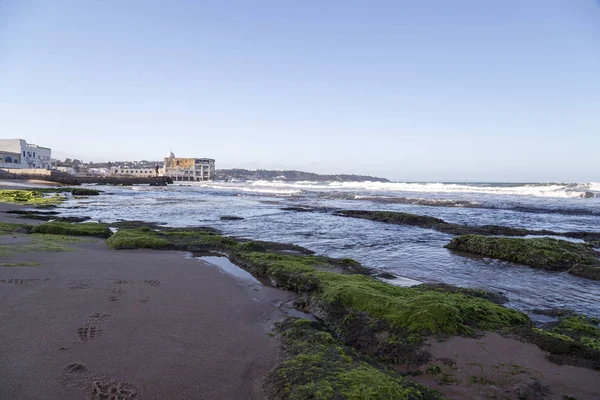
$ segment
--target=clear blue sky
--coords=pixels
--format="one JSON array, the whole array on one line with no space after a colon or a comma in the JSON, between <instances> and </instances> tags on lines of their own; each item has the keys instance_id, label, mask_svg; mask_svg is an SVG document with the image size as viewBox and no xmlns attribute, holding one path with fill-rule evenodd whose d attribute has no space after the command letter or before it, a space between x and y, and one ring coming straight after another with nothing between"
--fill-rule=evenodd
<instances>
[{"instance_id":1,"label":"clear blue sky","mask_svg":"<svg viewBox=\"0 0 600 400\"><path fill-rule=\"evenodd\" d=\"M328 173L366 173L396 179L420 180L547 181L600 181L600 3L595 0L512 0L274 1L0 0L0 137L20 137L52 148L57 156L75 156L86 160L159 159L171 149L178 156L213 157L219 167L299 169Z\"/></svg>"}]
</instances>

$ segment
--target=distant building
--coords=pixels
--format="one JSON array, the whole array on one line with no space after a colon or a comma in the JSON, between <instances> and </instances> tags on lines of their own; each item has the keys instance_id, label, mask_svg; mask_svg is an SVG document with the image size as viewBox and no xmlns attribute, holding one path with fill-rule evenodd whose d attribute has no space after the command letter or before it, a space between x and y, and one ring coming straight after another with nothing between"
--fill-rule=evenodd
<instances>
[{"instance_id":1,"label":"distant building","mask_svg":"<svg viewBox=\"0 0 600 400\"><path fill-rule=\"evenodd\" d=\"M72 175L76 175L76 173L75 168L71 167L59 166L55 168L58 170L58 171L67 173Z\"/></svg>"},{"instance_id":2,"label":"distant building","mask_svg":"<svg viewBox=\"0 0 600 400\"><path fill-rule=\"evenodd\" d=\"M215 160L207 158L176 158L172 151L164 160L164 166L161 175L170 177L174 181L210 181L215 179Z\"/></svg>"},{"instance_id":3,"label":"distant building","mask_svg":"<svg viewBox=\"0 0 600 400\"><path fill-rule=\"evenodd\" d=\"M151 177L156 175L156 172L154 168L138 168L131 166L122 166L118 167L110 167L110 175L121 175L125 176L146 177ZM160 168L159 171L160 174Z\"/></svg>"},{"instance_id":4,"label":"distant building","mask_svg":"<svg viewBox=\"0 0 600 400\"><path fill-rule=\"evenodd\" d=\"M53 164L51 160L51 149L28 143L22 139L0 139L0 155L2 159L0 162L3 168L34 168L49 169L53 167Z\"/></svg>"}]
</instances>

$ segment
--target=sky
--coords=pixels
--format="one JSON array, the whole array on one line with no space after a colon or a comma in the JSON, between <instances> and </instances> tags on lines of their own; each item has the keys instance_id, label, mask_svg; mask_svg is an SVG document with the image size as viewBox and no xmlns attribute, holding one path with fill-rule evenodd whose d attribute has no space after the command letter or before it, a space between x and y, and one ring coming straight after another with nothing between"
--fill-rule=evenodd
<instances>
[{"instance_id":1,"label":"sky","mask_svg":"<svg viewBox=\"0 0 600 400\"><path fill-rule=\"evenodd\" d=\"M600 2L596 0L454 0L392 1L313 0L199 1L107 0L0 0L0 138L21 138L53 149L53 155L93 161L161 159L171 150L179 157L215 157L218 168L298 169L322 173L354 173L417 181L600 181Z\"/></svg>"}]
</instances>

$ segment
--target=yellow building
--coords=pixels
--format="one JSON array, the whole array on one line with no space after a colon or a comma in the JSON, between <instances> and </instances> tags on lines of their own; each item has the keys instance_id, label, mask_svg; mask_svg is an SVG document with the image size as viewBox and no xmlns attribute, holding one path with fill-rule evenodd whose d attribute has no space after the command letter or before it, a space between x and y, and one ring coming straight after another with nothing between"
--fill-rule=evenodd
<instances>
[{"instance_id":1,"label":"yellow building","mask_svg":"<svg viewBox=\"0 0 600 400\"><path fill-rule=\"evenodd\" d=\"M163 172L163 176L168 176L174 181L210 181L215 179L215 160L207 158L177 158L171 151L164 160Z\"/></svg>"}]
</instances>

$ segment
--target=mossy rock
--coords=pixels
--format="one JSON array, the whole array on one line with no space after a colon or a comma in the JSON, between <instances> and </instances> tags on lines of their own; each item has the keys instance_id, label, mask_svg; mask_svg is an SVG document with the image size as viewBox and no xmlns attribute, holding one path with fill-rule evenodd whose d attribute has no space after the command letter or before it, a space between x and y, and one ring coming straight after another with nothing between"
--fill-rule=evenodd
<instances>
[{"instance_id":1,"label":"mossy rock","mask_svg":"<svg viewBox=\"0 0 600 400\"><path fill-rule=\"evenodd\" d=\"M143 227L147 227L152 229L156 229L160 228L161 224L160 223L140 221L136 220L131 221L120 221L107 224L111 227L122 229L135 229Z\"/></svg>"},{"instance_id":2,"label":"mossy rock","mask_svg":"<svg viewBox=\"0 0 600 400\"><path fill-rule=\"evenodd\" d=\"M30 233L32 227L31 225L23 224L17 224L0 222L0 235L2 235L10 233Z\"/></svg>"},{"instance_id":3,"label":"mossy rock","mask_svg":"<svg viewBox=\"0 0 600 400\"><path fill-rule=\"evenodd\" d=\"M523 327L515 330L529 341L534 343L550 353L549 359L559 364L567 364L600 370L600 320L572 313L554 314L560 316L559 321L546 324L540 328L530 327Z\"/></svg>"},{"instance_id":4,"label":"mossy rock","mask_svg":"<svg viewBox=\"0 0 600 400\"><path fill-rule=\"evenodd\" d=\"M142 228L120 230L107 239L106 244L113 249L137 249L141 248L156 249L162 249L168 246L169 242L165 238L160 237L158 233L153 231L147 227L140 227Z\"/></svg>"},{"instance_id":5,"label":"mossy rock","mask_svg":"<svg viewBox=\"0 0 600 400\"><path fill-rule=\"evenodd\" d=\"M34 227L31 229L32 233L63 235L74 236L92 236L106 238L110 237L112 233L108 227L104 224L98 223L78 223L56 222L49 222Z\"/></svg>"},{"instance_id":6,"label":"mossy rock","mask_svg":"<svg viewBox=\"0 0 600 400\"><path fill-rule=\"evenodd\" d=\"M35 207L48 207L55 206L66 200L63 196L56 194L53 196L46 196L40 190L0 190L0 202L34 206Z\"/></svg>"},{"instance_id":7,"label":"mossy rock","mask_svg":"<svg viewBox=\"0 0 600 400\"><path fill-rule=\"evenodd\" d=\"M460 293L475 297L483 298L497 304L504 304L508 302L508 298L501 292L492 292L480 289L465 288L443 283L426 283L415 286L415 288L425 290L425 291L429 290L441 292L452 293Z\"/></svg>"},{"instance_id":8,"label":"mossy rock","mask_svg":"<svg viewBox=\"0 0 600 400\"><path fill-rule=\"evenodd\" d=\"M243 251L254 252L269 252L290 253L310 255L314 254L314 252L301 246L285 243L270 242L266 241L252 240L250 241L242 241L239 246L237 250Z\"/></svg>"},{"instance_id":9,"label":"mossy rock","mask_svg":"<svg viewBox=\"0 0 600 400\"><path fill-rule=\"evenodd\" d=\"M496 329L529 323L529 319L523 313L500 306L486 299L482 293L480 297L475 297L465 292L449 292L426 287L412 288L399 287L381 282L372 277L360 274L343 274L327 271L327 259L322 257L236 251L230 255L231 261L260 277L269 278L275 286L303 294L306 307L348 343L369 353L391 362L419 364L427 361L427 356L419 348L424 337L431 334L446 335L474 335L479 331Z\"/></svg>"},{"instance_id":10,"label":"mossy rock","mask_svg":"<svg viewBox=\"0 0 600 400\"><path fill-rule=\"evenodd\" d=\"M417 226L427 228L433 228L441 224L447 224L443 220L438 218L407 213L400 212L382 211L356 210L341 210L335 213L341 216L366 219L386 223L406 225Z\"/></svg>"},{"instance_id":11,"label":"mossy rock","mask_svg":"<svg viewBox=\"0 0 600 400\"><path fill-rule=\"evenodd\" d=\"M92 189L82 188L75 188L71 190L72 195L75 196L96 196L100 195L100 191Z\"/></svg>"},{"instance_id":12,"label":"mossy rock","mask_svg":"<svg viewBox=\"0 0 600 400\"><path fill-rule=\"evenodd\" d=\"M305 320L288 319L277 324L276 331L281 337L284 350L284 360L266 376L263 382L265 396L269 399L326 399L352 400L357 399L404 400L435 400L443 398L440 394L416 383L372 361L367 360L357 352L336 339L328 332L322 330L318 324Z\"/></svg>"},{"instance_id":13,"label":"mossy rock","mask_svg":"<svg viewBox=\"0 0 600 400\"><path fill-rule=\"evenodd\" d=\"M438 218L401 212L389 211L357 210L337 210L333 215L365 219L384 223L393 224L415 226L423 228L432 229L445 233L455 235L466 235L471 234L488 236L492 235L497 236L511 236L520 237L529 235L542 236L561 236L573 238L582 239L587 242L596 244L600 243L600 232L558 232L547 230L532 230L528 229L493 225L488 225L476 226L450 223Z\"/></svg>"},{"instance_id":14,"label":"mossy rock","mask_svg":"<svg viewBox=\"0 0 600 400\"><path fill-rule=\"evenodd\" d=\"M533 238L529 239L497 237L489 237L478 235L465 235L454 238L446 245L447 249L462 251L531 266L537 268L553 271L567 271L572 274L596 280L600 280L600 262L595 251L585 244L565 241L552 238Z\"/></svg>"}]
</instances>

